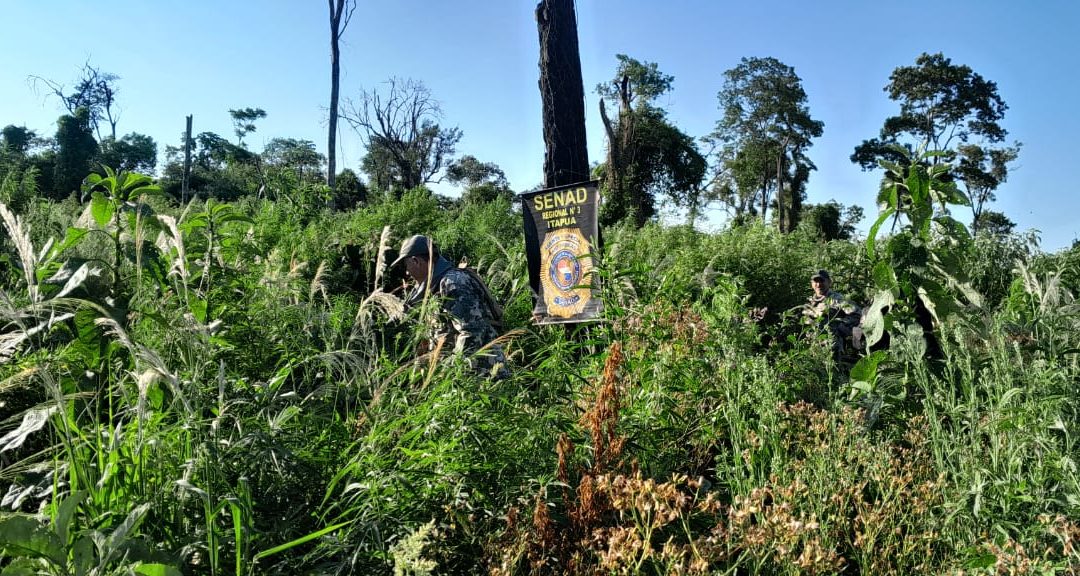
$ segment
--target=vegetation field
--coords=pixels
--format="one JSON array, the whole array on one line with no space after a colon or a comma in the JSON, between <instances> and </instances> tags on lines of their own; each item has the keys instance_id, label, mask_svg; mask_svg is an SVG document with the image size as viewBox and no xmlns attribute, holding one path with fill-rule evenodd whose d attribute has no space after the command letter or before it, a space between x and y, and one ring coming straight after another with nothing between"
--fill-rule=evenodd
<instances>
[{"instance_id":1,"label":"vegetation field","mask_svg":"<svg viewBox=\"0 0 1080 576\"><path fill-rule=\"evenodd\" d=\"M154 140L136 133L116 138L115 76L87 64L74 90L40 78L66 109L52 138L9 124L0 139L0 576L393 574L590 575L740 575L1080 574L1080 246L1049 254L990 205L1021 149L1000 126L1006 107L994 83L936 53L896 69L885 89L901 108L876 137L855 146L852 162L883 173L869 229L858 233L861 207L805 203L812 141L823 133L794 69L773 58L747 58L724 74L716 133L694 138L675 127L660 104L674 81L654 64L619 55L615 78L597 87L608 145L605 161L589 167L603 198L597 254L602 318L570 328L535 324L520 208L501 168L456 151L462 130L441 126L438 103L421 82L398 79L365 94L342 116L366 143L358 174L334 168L338 21L331 1L334 71L328 163L311 141L274 137L259 154L243 143L267 112L256 107L231 110L237 142L212 133L185 134L184 147L167 147L160 171ZM391 250L412 234L430 234L450 260L474 267L506 310L501 337L513 375L485 380L429 333L440 306L407 306L401 270L388 268ZM816 270L829 269L836 289L862 306L867 347L835 356L829 330L804 322L800 311ZM724 206L731 218L715 233L694 226L709 206ZM428 189L442 177L464 191L453 199Z\"/></svg>"},{"instance_id":2,"label":"vegetation field","mask_svg":"<svg viewBox=\"0 0 1080 576\"><path fill-rule=\"evenodd\" d=\"M834 363L829 350L784 314L807 295L809 270L832 269L839 288L864 303L876 297L867 245L752 225L708 235L683 226L610 227L603 252L604 320L572 331L532 325L519 215L507 199L447 204L423 189L340 213L289 202L196 200L182 206L159 196L147 178L111 173L87 180L88 203L32 201L20 215L4 206L1 353L4 574L576 573L753 574L1076 573L1080 562L1078 406L1080 310L1071 296L1078 287L1076 250L1046 255L1016 237L983 235L965 244L959 269L985 297L959 307L936 325L941 357L929 358L921 330L895 312L890 349L853 366ZM506 304L512 379L478 380L459 360L416 354L426 324L393 293L401 280L380 266L380 248L415 232L430 232L454 259L467 256ZM907 234L903 230L878 242L876 254ZM346 253L361 254L359 267L348 264Z\"/></svg>"}]
</instances>

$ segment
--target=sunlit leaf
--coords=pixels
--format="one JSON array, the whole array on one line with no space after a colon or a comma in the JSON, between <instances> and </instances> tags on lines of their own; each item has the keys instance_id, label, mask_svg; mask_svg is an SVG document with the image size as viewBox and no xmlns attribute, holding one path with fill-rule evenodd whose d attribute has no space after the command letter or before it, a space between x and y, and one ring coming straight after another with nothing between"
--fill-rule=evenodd
<instances>
[{"instance_id":1,"label":"sunlit leaf","mask_svg":"<svg viewBox=\"0 0 1080 576\"><path fill-rule=\"evenodd\" d=\"M163 564L141 564L134 569L135 574L143 576L182 576L182 573L175 567Z\"/></svg>"},{"instance_id":2,"label":"sunlit leaf","mask_svg":"<svg viewBox=\"0 0 1080 576\"><path fill-rule=\"evenodd\" d=\"M882 224L896 212L892 207L883 211L870 229L867 237L866 244L868 254L871 259L876 259L876 249L875 245L877 235Z\"/></svg>"},{"instance_id":3,"label":"sunlit leaf","mask_svg":"<svg viewBox=\"0 0 1080 576\"><path fill-rule=\"evenodd\" d=\"M887 290L879 290L875 295L874 300L865 311L861 324L865 335L867 349L880 341L887 329L885 313L887 309L895 304L895 299L892 292Z\"/></svg>"},{"instance_id":4,"label":"sunlit leaf","mask_svg":"<svg viewBox=\"0 0 1080 576\"><path fill-rule=\"evenodd\" d=\"M91 199L91 214L98 226L102 228L106 227L113 215L115 208L115 204L100 192L93 192Z\"/></svg>"},{"instance_id":5,"label":"sunlit leaf","mask_svg":"<svg viewBox=\"0 0 1080 576\"><path fill-rule=\"evenodd\" d=\"M16 449L23 444L29 435L41 429L48 423L49 419L57 410L56 406L50 406L46 408L36 408L25 411L21 424L15 429L0 437L0 452Z\"/></svg>"}]
</instances>

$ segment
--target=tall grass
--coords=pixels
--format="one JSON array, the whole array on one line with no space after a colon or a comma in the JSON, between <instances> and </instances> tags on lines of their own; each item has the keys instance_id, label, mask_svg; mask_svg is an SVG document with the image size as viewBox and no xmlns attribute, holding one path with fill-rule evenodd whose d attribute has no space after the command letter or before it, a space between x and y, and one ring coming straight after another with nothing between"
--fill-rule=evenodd
<instances>
[{"instance_id":1,"label":"tall grass","mask_svg":"<svg viewBox=\"0 0 1080 576\"><path fill-rule=\"evenodd\" d=\"M181 570L186 574L402 573L499 574L754 574L1077 573L1080 569L1080 525L1078 316L1067 273L1037 263L1018 266L1000 306L948 322L940 332L945 358L928 364L921 339L898 334L876 373L884 402L854 401L850 382L825 349L778 327L780 313L805 299L808 272L826 266L857 300L870 283L858 245L818 242L753 226L708 235L682 227L607 230L602 261L606 318L578 331L532 326L519 218L507 203L448 208L426 192L414 191L400 201L383 200L344 215L266 201L178 206L151 200L155 218L101 225L69 206L30 203L22 215L4 211L6 268L0 278L0 483L5 494L0 533L52 541L47 552L0 542L0 561L60 575L92 561L99 574ZM405 310L381 259L402 237L430 232L455 259L468 257L507 306L513 378L496 382L477 379L460 358L420 352L424 311ZM350 243L368 258L359 293L350 291L340 249ZM89 271L116 262L117 287ZM985 284L1000 292L1007 279L994 275Z\"/></svg>"}]
</instances>

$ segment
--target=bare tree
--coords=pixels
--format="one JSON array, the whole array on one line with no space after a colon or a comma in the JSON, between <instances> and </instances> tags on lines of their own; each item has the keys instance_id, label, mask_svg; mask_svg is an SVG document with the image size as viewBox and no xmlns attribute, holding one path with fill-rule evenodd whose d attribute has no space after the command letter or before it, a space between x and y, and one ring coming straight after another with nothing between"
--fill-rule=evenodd
<instances>
[{"instance_id":1,"label":"bare tree","mask_svg":"<svg viewBox=\"0 0 1080 576\"><path fill-rule=\"evenodd\" d=\"M331 88L328 135L328 173L327 182L330 188L334 188L336 176L336 138L339 110L339 83L340 77L339 42L355 10L356 5L355 0L328 0L331 38Z\"/></svg>"},{"instance_id":2,"label":"bare tree","mask_svg":"<svg viewBox=\"0 0 1080 576\"><path fill-rule=\"evenodd\" d=\"M385 92L374 90L362 92L358 103L350 102L342 116L361 137L368 149L368 156L383 159L392 165L380 167L383 171L394 175L391 188L409 189L442 180L436 177L451 160L462 134L459 128L442 129L437 122L442 117L441 106L424 84L416 80L392 78L386 82Z\"/></svg>"},{"instance_id":3,"label":"bare tree","mask_svg":"<svg viewBox=\"0 0 1080 576\"><path fill-rule=\"evenodd\" d=\"M116 140L116 127L120 114L120 110L116 103L118 76L93 66L87 61L83 66L79 80L71 92L67 92L64 84L37 76L29 76L29 82L37 89L43 84L51 94L56 96L69 114L73 115L78 108L88 109L90 124L100 142L101 138L100 126L103 121L110 125L110 138Z\"/></svg>"}]
</instances>

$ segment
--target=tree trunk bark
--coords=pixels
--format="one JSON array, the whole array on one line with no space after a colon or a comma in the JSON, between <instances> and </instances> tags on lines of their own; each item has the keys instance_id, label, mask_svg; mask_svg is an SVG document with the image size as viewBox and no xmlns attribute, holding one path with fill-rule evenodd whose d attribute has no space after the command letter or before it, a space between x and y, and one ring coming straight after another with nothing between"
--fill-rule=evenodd
<instances>
[{"instance_id":1,"label":"tree trunk bark","mask_svg":"<svg viewBox=\"0 0 1080 576\"><path fill-rule=\"evenodd\" d=\"M783 233L788 232L788 209L785 205L786 199L784 195L783 182L785 146L782 146L777 157L777 170L776 175L777 197L777 207L778 229Z\"/></svg>"},{"instance_id":2,"label":"tree trunk bark","mask_svg":"<svg viewBox=\"0 0 1080 576\"><path fill-rule=\"evenodd\" d=\"M331 65L331 87L328 128L328 137L327 158L328 162L327 185L333 190L336 180L336 137L338 120L339 100L340 68L340 59L339 40L349 22L354 5L345 6L351 0L328 0L330 15Z\"/></svg>"},{"instance_id":3,"label":"tree trunk bark","mask_svg":"<svg viewBox=\"0 0 1080 576\"><path fill-rule=\"evenodd\" d=\"M192 137L192 132L193 114L186 116L186 125L184 143L184 161L181 191L181 204L186 203L190 191L191 161Z\"/></svg>"},{"instance_id":4,"label":"tree trunk bark","mask_svg":"<svg viewBox=\"0 0 1080 576\"><path fill-rule=\"evenodd\" d=\"M544 164L544 187L552 187L580 182L590 179L585 125L584 92L578 45L574 0L541 0L536 8L540 45L540 74L539 85L543 105L543 130L546 148Z\"/></svg>"},{"instance_id":5,"label":"tree trunk bark","mask_svg":"<svg viewBox=\"0 0 1080 576\"><path fill-rule=\"evenodd\" d=\"M336 177L336 136L338 117L339 83L340 70L339 65L339 48L336 35L332 40L331 55L331 91L329 117L327 158L328 162L328 169L327 182L329 187L333 189Z\"/></svg>"},{"instance_id":6,"label":"tree trunk bark","mask_svg":"<svg viewBox=\"0 0 1080 576\"><path fill-rule=\"evenodd\" d=\"M761 202L761 216L763 225L767 223L766 217L768 197L768 170L763 171Z\"/></svg>"}]
</instances>

